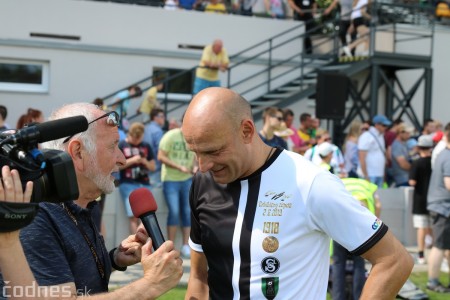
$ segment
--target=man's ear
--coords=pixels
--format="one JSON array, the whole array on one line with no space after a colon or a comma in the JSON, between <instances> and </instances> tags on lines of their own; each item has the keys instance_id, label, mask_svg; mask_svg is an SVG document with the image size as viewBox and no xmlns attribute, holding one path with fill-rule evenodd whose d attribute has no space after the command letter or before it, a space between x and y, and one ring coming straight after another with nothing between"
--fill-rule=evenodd
<instances>
[{"instance_id":1,"label":"man's ear","mask_svg":"<svg viewBox=\"0 0 450 300\"><path fill-rule=\"evenodd\" d=\"M255 128L255 124L249 119L245 119L241 122L241 126L240 128L244 143L246 143L247 144L252 142L253 138L254 135L256 131Z\"/></svg>"},{"instance_id":2,"label":"man's ear","mask_svg":"<svg viewBox=\"0 0 450 300\"><path fill-rule=\"evenodd\" d=\"M80 141L74 139L70 141L68 147L67 152L71 157L74 164L75 169L78 170L83 170L84 166L83 159L84 155L83 151L83 147Z\"/></svg>"}]
</instances>

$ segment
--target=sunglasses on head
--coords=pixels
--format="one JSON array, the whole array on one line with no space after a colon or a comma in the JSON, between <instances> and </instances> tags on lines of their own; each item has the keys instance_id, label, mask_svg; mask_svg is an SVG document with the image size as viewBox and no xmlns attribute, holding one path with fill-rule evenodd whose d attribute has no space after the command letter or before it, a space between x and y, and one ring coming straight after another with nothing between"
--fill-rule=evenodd
<instances>
[{"instance_id":1,"label":"sunglasses on head","mask_svg":"<svg viewBox=\"0 0 450 300\"><path fill-rule=\"evenodd\" d=\"M88 126L93 123L101 119L106 118L106 121L107 125L114 126L119 126L120 118L117 112L115 111L111 111L99 117L88 123ZM64 140L63 143L67 143L74 135L71 135Z\"/></svg>"}]
</instances>

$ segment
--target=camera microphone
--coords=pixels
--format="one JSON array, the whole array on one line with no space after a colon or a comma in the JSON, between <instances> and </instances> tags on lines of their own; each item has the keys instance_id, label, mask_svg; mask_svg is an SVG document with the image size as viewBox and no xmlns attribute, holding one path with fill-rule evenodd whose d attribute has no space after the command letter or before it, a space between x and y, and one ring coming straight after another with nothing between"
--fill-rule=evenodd
<instances>
[{"instance_id":1,"label":"camera microphone","mask_svg":"<svg viewBox=\"0 0 450 300\"><path fill-rule=\"evenodd\" d=\"M26 145L36 143L41 143L62 138L85 131L88 127L88 123L86 117L79 115L81 116L76 116L35 124L28 127L25 127L17 131L17 132L6 137L9 143Z\"/></svg>"},{"instance_id":2,"label":"camera microphone","mask_svg":"<svg viewBox=\"0 0 450 300\"><path fill-rule=\"evenodd\" d=\"M152 240L152 245L154 250L157 250L165 241L157 220L155 213L157 209L157 205L153 195L147 188L139 188L130 193L129 201L133 214L136 218L140 218L147 232Z\"/></svg>"}]
</instances>

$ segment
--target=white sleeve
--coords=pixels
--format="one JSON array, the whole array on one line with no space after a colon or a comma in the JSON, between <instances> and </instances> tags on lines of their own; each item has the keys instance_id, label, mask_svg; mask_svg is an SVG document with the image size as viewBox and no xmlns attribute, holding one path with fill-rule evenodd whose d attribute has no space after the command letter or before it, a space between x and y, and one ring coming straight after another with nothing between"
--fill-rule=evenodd
<instances>
[{"instance_id":1,"label":"white sleeve","mask_svg":"<svg viewBox=\"0 0 450 300\"><path fill-rule=\"evenodd\" d=\"M324 232L341 245L351 252L366 244L380 230L382 223L378 218L356 200L351 195L345 188L341 180L337 177L326 172L322 172L317 175L312 184L310 193L308 199L308 206L311 214L310 219L316 229Z\"/></svg>"}]
</instances>

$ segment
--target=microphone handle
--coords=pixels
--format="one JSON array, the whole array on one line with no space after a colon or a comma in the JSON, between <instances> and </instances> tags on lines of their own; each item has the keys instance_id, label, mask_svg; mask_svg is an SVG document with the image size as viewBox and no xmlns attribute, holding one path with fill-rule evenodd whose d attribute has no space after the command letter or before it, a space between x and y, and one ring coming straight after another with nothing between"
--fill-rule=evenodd
<instances>
[{"instance_id":1,"label":"microphone handle","mask_svg":"<svg viewBox=\"0 0 450 300\"><path fill-rule=\"evenodd\" d=\"M150 213L140 217L141 220L148 234L152 240L152 246L155 251L165 242L165 240L154 212Z\"/></svg>"}]
</instances>

